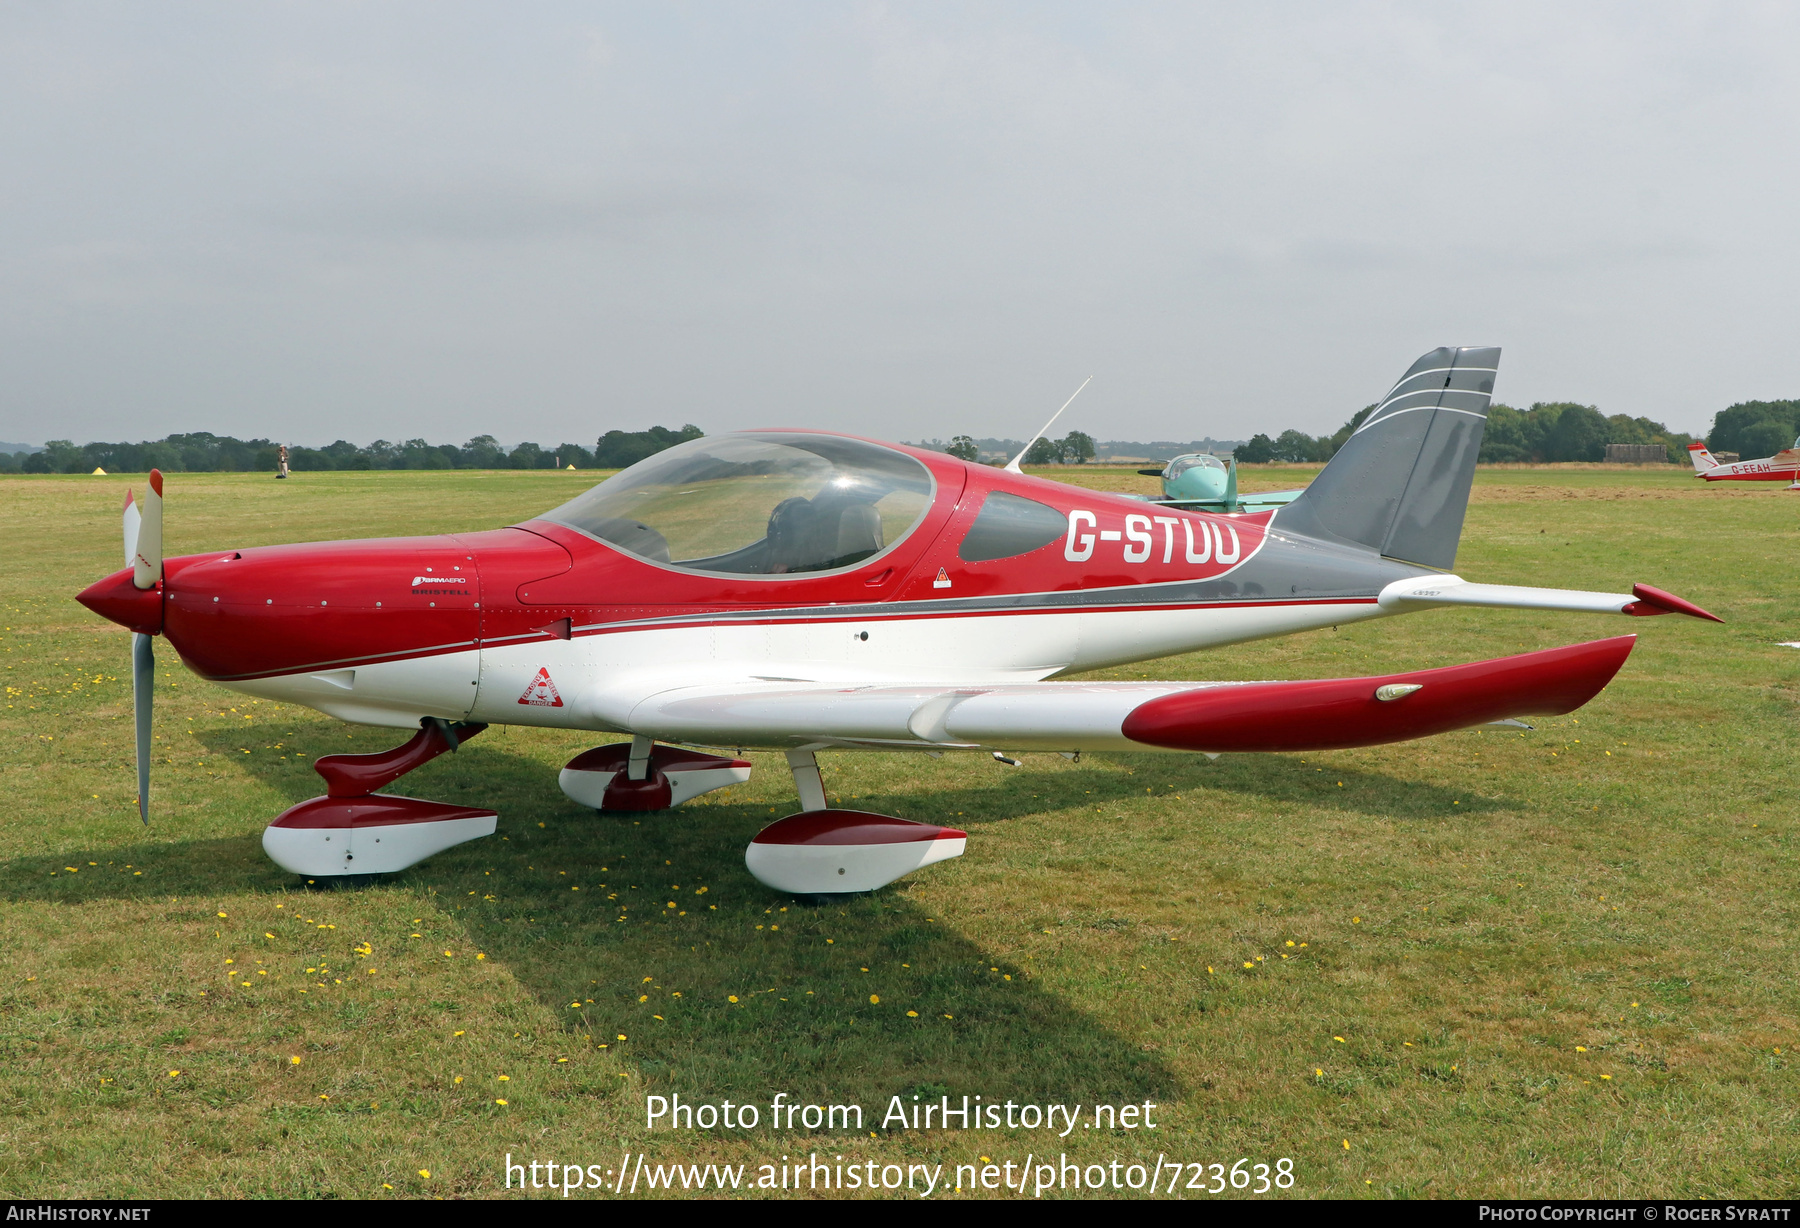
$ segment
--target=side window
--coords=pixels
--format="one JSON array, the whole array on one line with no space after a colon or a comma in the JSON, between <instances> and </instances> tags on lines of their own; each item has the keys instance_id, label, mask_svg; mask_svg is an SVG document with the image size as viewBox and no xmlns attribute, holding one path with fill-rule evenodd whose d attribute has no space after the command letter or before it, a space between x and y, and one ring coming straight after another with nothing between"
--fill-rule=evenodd
<instances>
[{"instance_id":1,"label":"side window","mask_svg":"<svg viewBox=\"0 0 1800 1228\"><path fill-rule=\"evenodd\" d=\"M1064 514L1042 503L1003 492L989 492L981 511L958 547L958 557L965 562L979 562L1006 558L1036 550L1063 537L1067 531L1067 520Z\"/></svg>"}]
</instances>

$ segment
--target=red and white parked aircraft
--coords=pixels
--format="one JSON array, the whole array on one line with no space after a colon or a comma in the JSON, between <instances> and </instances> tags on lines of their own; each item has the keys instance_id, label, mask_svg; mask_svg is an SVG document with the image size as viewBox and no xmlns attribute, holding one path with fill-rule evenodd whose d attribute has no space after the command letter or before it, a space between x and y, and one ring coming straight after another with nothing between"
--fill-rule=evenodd
<instances>
[{"instance_id":1,"label":"red and white parked aircraft","mask_svg":"<svg viewBox=\"0 0 1800 1228\"><path fill-rule=\"evenodd\" d=\"M1690 459L1699 477L1709 481L1786 481L1790 483L1789 489L1800 489L1800 438L1794 446L1767 458L1722 463L1715 459L1703 442L1696 441L1689 444Z\"/></svg>"},{"instance_id":2,"label":"red and white parked aircraft","mask_svg":"<svg viewBox=\"0 0 1800 1228\"><path fill-rule=\"evenodd\" d=\"M828 806L815 755L821 750L1016 751L1299 751L1381 744L1538 713L1568 713L1596 695L1626 660L1634 635L1448 668L1364 678L1248 683L1055 681L1081 671L1444 605L1713 617L1683 600L1640 584L1628 595L1469 583L1447 571L1454 559L1498 360L1496 348L1439 349L1420 358L1301 497L1276 510L1233 515L1171 509L895 445L813 431L769 430L705 437L652 456L532 521L493 532L262 547L161 558L162 476L124 516L128 568L83 591L82 603L133 630L141 797L147 798L152 636L164 634L195 673L226 686L351 721L416 731L394 752L318 759L328 795L295 806L268 827L263 846L282 867L307 876L394 871L495 828L495 813L374 792L492 723L628 732L632 739L579 754L560 773L563 791L581 804L609 811L655 811L749 777L746 760L682 747L784 750L798 790L800 810L758 834L745 861L766 885L804 895L867 890L964 849L963 831Z\"/></svg>"}]
</instances>

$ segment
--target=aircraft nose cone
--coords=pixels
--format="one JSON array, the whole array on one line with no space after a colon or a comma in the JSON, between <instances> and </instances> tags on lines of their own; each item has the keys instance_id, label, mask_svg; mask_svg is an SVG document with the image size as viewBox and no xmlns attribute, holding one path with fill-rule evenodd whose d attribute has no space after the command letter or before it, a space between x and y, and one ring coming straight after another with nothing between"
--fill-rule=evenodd
<instances>
[{"instance_id":1,"label":"aircraft nose cone","mask_svg":"<svg viewBox=\"0 0 1800 1228\"><path fill-rule=\"evenodd\" d=\"M102 617L142 634L159 634L163 629L163 596L161 583L149 590L138 589L134 584L132 569L126 568L92 585L77 596L79 602Z\"/></svg>"}]
</instances>

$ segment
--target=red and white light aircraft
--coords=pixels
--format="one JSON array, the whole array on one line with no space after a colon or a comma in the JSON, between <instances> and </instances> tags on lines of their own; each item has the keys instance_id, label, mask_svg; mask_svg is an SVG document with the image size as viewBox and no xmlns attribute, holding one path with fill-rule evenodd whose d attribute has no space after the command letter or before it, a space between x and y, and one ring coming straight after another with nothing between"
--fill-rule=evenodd
<instances>
[{"instance_id":1,"label":"red and white light aircraft","mask_svg":"<svg viewBox=\"0 0 1800 1228\"><path fill-rule=\"evenodd\" d=\"M1539 713L1568 713L1596 695L1626 660L1634 635L1453 667L1379 677L1256 683L1054 681L1064 674L1444 605L1713 617L1641 584L1629 595L1478 584L1451 574L1500 352L1466 347L1422 356L1304 493L1283 508L1239 515L1180 510L965 462L943 454L820 432L769 430L705 437L657 454L532 521L490 532L222 550L163 560L161 475L124 515L128 568L90 587L79 600L133 631L141 807L148 792L152 636L164 634L196 674L248 694L311 707L342 720L416 731L391 753L319 758L328 794L294 806L266 829L263 846L282 867L307 876L398 871L443 848L495 831L495 813L374 792L492 723L629 732L632 740L584 752L561 771L562 789L581 804L610 811L655 811L749 777L745 760L681 747L784 750L799 793L799 811L760 832L745 854L749 869L768 886L805 895L867 890L964 849L963 831L828 806L815 755L821 750L1014 751L1300 751L1382 744Z\"/></svg>"},{"instance_id":2,"label":"red and white light aircraft","mask_svg":"<svg viewBox=\"0 0 1800 1228\"><path fill-rule=\"evenodd\" d=\"M1703 442L1696 441L1689 444L1690 459L1698 476L1708 481L1785 481L1790 483L1789 489L1800 489L1800 439L1796 439L1795 445L1767 458L1722 463L1714 458Z\"/></svg>"}]
</instances>

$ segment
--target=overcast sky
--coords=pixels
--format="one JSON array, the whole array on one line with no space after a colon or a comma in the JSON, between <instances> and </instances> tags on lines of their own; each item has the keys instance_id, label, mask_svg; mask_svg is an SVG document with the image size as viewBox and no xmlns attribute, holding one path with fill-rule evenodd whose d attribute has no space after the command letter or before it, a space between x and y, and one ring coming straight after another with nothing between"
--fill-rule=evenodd
<instances>
[{"instance_id":1,"label":"overcast sky","mask_svg":"<svg viewBox=\"0 0 1800 1228\"><path fill-rule=\"evenodd\" d=\"M1095 381L1059 425L1108 438L1237 438L1292 426L1322 433L1379 396L1418 354L1441 343L1505 346L1497 396L1512 403L1570 398L1700 431L1731 401L1800 395L1794 299L1800 288L1800 7L1789 5L1106 4L8 4L0 8L0 440L138 438L194 429L322 444L336 437L588 441L610 427L812 425L888 437L1028 434L1088 375Z\"/></svg>"}]
</instances>

